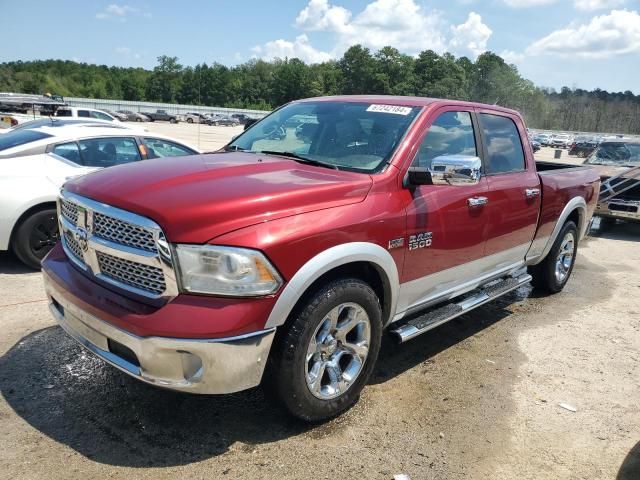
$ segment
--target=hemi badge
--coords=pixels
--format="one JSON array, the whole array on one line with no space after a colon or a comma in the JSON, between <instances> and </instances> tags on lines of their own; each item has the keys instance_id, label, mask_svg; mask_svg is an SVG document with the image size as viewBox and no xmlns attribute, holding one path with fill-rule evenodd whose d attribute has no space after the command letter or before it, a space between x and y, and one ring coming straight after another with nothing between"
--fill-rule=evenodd
<instances>
[{"instance_id":1,"label":"hemi badge","mask_svg":"<svg viewBox=\"0 0 640 480\"><path fill-rule=\"evenodd\" d=\"M404 239L402 236L401 238L397 238L389 241L388 250L403 247L404 243Z\"/></svg>"}]
</instances>

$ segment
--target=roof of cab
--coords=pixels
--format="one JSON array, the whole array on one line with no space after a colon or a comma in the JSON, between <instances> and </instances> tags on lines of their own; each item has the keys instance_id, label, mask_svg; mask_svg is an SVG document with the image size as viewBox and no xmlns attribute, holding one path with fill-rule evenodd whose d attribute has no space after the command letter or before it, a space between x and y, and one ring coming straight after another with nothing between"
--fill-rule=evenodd
<instances>
[{"instance_id":1,"label":"roof of cab","mask_svg":"<svg viewBox=\"0 0 640 480\"><path fill-rule=\"evenodd\" d=\"M392 105L413 106L421 107L432 106L456 105L467 108L471 107L476 108L488 109L516 115L521 115L517 111L496 105L492 105L475 102L443 99L425 97L405 96L375 95L339 95L337 96L328 96L318 97L296 100L296 102L319 101L328 101L357 102Z\"/></svg>"}]
</instances>

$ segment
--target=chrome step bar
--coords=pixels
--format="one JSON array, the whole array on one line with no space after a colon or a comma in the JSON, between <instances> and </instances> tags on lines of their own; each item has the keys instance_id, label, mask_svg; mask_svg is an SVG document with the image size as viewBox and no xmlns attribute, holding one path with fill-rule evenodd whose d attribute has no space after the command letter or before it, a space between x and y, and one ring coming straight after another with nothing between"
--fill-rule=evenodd
<instances>
[{"instance_id":1,"label":"chrome step bar","mask_svg":"<svg viewBox=\"0 0 640 480\"><path fill-rule=\"evenodd\" d=\"M496 281L490 283L474 291L467 295L460 301L456 303L450 303L428 311L422 315L411 320L396 328L390 330L391 335L400 343L405 342L442 324L512 291L531 281L532 277L529 274L523 273L516 277L509 277Z\"/></svg>"}]
</instances>

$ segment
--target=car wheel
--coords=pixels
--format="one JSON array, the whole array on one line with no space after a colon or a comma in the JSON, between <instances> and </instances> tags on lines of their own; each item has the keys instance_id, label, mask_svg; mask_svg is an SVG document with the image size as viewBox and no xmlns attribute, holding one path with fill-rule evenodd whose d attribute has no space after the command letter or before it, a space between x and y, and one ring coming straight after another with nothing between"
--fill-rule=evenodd
<instances>
[{"instance_id":1,"label":"car wheel","mask_svg":"<svg viewBox=\"0 0 640 480\"><path fill-rule=\"evenodd\" d=\"M175 118L171 118L170 121L171 124L173 124L177 123L177 120Z\"/></svg>"},{"instance_id":2,"label":"car wheel","mask_svg":"<svg viewBox=\"0 0 640 480\"><path fill-rule=\"evenodd\" d=\"M22 221L15 231L12 240L12 248L17 257L28 266L39 271L41 267L41 261L59 240L59 234L56 209L47 208L33 213Z\"/></svg>"},{"instance_id":3,"label":"car wheel","mask_svg":"<svg viewBox=\"0 0 640 480\"><path fill-rule=\"evenodd\" d=\"M187 121L187 123L191 123L189 124L193 123L193 119L192 118L188 118Z\"/></svg>"},{"instance_id":4,"label":"car wheel","mask_svg":"<svg viewBox=\"0 0 640 480\"><path fill-rule=\"evenodd\" d=\"M563 289L571 275L575 262L577 252L578 232L576 225L573 221L568 221L563 227L560 232L547 256L540 264L529 267L529 272L532 276L532 283L535 288L550 293L558 293Z\"/></svg>"},{"instance_id":5,"label":"car wheel","mask_svg":"<svg viewBox=\"0 0 640 480\"><path fill-rule=\"evenodd\" d=\"M215 126L218 126L220 124L217 122L213 122L214 127Z\"/></svg>"},{"instance_id":6,"label":"car wheel","mask_svg":"<svg viewBox=\"0 0 640 480\"><path fill-rule=\"evenodd\" d=\"M136 118L135 120L136 122L140 122L143 120L140 118Z\"/></svg>"},{"instance_id":7,"label":"car wheel","mask_svg":"<svg viewBox=\"0 0 640 480\"><path fill-rule=\"evenodd\" d=\"M369 285L358 279L344 279L330 282L319 289L300 307L295 312L286 325L279 331L276 343L269 359L268 378L269 385L276 396L295 417L312 422L327 420L340 414L356 403L373 370L380 349L382 326L381 309L378 297Z\"/></svg>"}]
</instances>

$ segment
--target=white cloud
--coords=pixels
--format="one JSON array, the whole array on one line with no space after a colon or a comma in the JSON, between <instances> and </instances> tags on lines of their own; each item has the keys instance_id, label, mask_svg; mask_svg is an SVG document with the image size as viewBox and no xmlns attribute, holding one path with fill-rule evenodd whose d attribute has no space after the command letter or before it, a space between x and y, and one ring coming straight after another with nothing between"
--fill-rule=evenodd
<instances>
[{"instance_id":1,"label":"white cloud","mask_svg":"<svg viewBox=\"0 0 640 480\"><path fill-rule=\"evenodd\" d=\"M576 9L584 11L593 11L597 10L613 8L618 7L626 3L626 0L573 0L574 6Z\"/></svg>"},{"instance_id":2,"label":"white cloud","mask_svg":"<svg viewBox=\"0 0 640 480\"><path fill-rule=\"evenodd\" d=\"M618 55L633 53L640 53L640 16L636 11L620 10L613 10L609 14L594 17L588 24L574 25L558 30L535 42L527 48L526 53L530 55L540 55L547 54L567 57L572 56L577 56L585 58L606 58Z\"/></svg>"},{"instance_id":3,"label":"white cloud","mask_svg":"<svg viewBox=\"0 0 640 480\"><path fill-rule=\"evenodd\" d=\"M492 35L492 31L487 25L483 23L480 15L474 12L470 12L465 23L456 26L452 26L451 29L453 36L449 43L450 47L454 52L459 53L471 52L474 58L486 51L487 42Z\"/></svg>"},{"instance_id":4,"label":"white cloud","mask_svg":"<svg viewBox=\"0 0 640 480\"><path fill-rule=\"evenodd\" d=\"M359 44L372 50L378 50L385 46L392 46L405 53L414 55L426 49L431 49L440 53L444 52L449 44L448 36L453 35L455 46L473 52L484 50L491 31L476 14L471 15L465 24L460 25L451 30L439 11L425 9L415 0L374 0L367 4L362 11L355 13L341 6L330 4L328 0L309 0L308 4L300 11L295 20L295 27L310 32L324 32L332 35L334 39L334 47L328 52L317 50L310 44L307 35L298 36L294 42L282 39L275 40L253 48L254 53L265 58L272 58L276 56L297 56L308 61L320 61L341 56L352 45Z\"/></svg>"},{"instance_id":5,"label":"white cloud","mask_svg":"<svg viewBox=\"0 0 640 480\"><path fill-rule=\"evenodd\" d=\"M504 59L507 64L514 64L518 65L524 60L525 56L523 53L519 53L512 50L504 50L498 55Z\"/></svg>"},{"instance_id":6,"label":"white cloud","mask_svg":"<svg viewBox=\"0 0 640 480\"><path fill-rule=\"evenodd\" d=\"M276 58L298 58L309 63L318 63L330 60L332 57L329 53L318 50L310 45L307 36L303 34L297 37L294 42L281 39L268 42L261 46L253 47L252 51L259 57L270 60Z\"/></svg>"},{"instance_id":7,"label":"white cloud","mask_svg":"<svg viewBox=\"0 0 640 480\"><path fill-rule=\"evenodd\" d=\"M140 15L146 18L150 18L151 14L147 12L143 12L139 9L125 4L121 5L115 4L109 4L103 11L96 13L96 18L102 20L117 20L125 23L127 17L132 14Z\"/></svg>"},{"instance_id":8,"label":"white cloud","mask_svg":"<svg viewBox=\"0 0 640 480\"><path fill-rule=\"evenodd\" d=\"M556 2L558 0L502 0L506 5L513 8L522 8L533 7L537 6L548 5Z\"/></svg>"}]
</instances>

